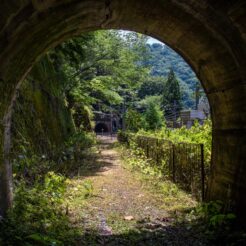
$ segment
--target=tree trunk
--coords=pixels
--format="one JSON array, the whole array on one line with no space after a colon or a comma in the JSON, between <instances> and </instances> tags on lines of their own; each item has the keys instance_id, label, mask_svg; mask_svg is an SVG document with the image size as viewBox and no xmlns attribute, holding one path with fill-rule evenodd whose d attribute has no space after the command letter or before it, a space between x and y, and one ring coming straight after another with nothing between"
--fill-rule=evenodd
<instances>
[{"instance_id":1,"label":"tree trunk","mask_svg":"<svg viewBox=\"0 0 246 246\"><path fill-rule=\"evenodd\" d=\"M12 173L11 152L11 141L12 121L12 117L17 96L20 85L20 82L16 87L15 91L10 102L9 106L4 108L4 104L0 105L3 106L0 108L1 112L5 112L2 122L1 126L0 141L0 152L1 150L0 157L0 219L6 216L8 210L12 207L13 201L13 177ZM7 108L7 110L4 109Z\"/></svg>"},{"instance_id":2,"label":"tree trunk","mask_svg":"<svg viewBox=\"0 0 246 246\"><path fill-rule=\"evenodd\" d=\"M0 215L1 217L5 217L8 210L12 205L13 197L13 188L12 169L12 165L10 161L11 138L11 115L8 113L4 116L2 133L1 149L2 153L0 161L1 161L0 170Z\"/></svg>"}]
</instances>

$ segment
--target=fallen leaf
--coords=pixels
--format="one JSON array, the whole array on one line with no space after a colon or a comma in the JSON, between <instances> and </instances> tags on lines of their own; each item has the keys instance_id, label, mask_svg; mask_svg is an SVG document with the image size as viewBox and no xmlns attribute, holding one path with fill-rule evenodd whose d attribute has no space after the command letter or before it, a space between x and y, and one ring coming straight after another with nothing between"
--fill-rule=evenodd
<instances>
[{"instance_id":1,"label":"fallen leaf","mask_svg":"<svg viewBox=\"0 0 246 246\"><path fill-rule=\"evenodd\" d=\"M125 216L124 219L130 221L134 219L134 217L132 216Z\"/></svg>"}]
</instances>

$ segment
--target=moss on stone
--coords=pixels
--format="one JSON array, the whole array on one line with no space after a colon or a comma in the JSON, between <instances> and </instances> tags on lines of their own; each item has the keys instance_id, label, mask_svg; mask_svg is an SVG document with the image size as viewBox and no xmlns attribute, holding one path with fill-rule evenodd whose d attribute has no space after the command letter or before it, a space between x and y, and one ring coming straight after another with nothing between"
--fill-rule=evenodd
<instances>
[{"instance_id":1,"label":"moss on stone","mask_svg":"<svg viewBox=\"0 0 246 246\"><path fill-rule=\"evenodd\" d=\"M54 91L54 84L46 82L45 89L42 82L28 78L23 84L20 90L19 97L16 106L13 119L14 145L13 150L14 152L18 151L23 144L27 145L34 151L40 153L45 153L50 152L51 149L55 147L59 148L75 130L73 120L69 109L66 107L64 98L58 97Z\"/></svg>"}]
</instances>

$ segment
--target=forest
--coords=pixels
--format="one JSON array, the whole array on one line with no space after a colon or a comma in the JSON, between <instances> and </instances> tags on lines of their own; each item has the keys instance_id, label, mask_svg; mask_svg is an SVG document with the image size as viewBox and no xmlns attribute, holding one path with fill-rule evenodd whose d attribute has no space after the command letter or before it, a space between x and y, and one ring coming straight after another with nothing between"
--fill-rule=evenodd
<instances>
[{"instance_id":1,"label":"forest","mask_svg":"<svg viewBox=\"0 0 246 246\"><path fill-rule=\"evenodd\" d=\"M13 165L14 205L6 217L0 221L0 245L216 245L220 242L230 245L239 245L245 241L243 232L229 234L236 218L234 214L223 210L223 205L220 201L208 202L202 201L201 193L205 191L210 173L212 134L212 123L209 115L202 123L195 120L189 129L184 125L170 126L170 121L180 122L181 111L196 110L199 102L206 97L199 80L186 62L174 51L165 44L149 43L149 37L138 33L110 30L86 33L60 44L46 54L35 64L23 83L19 91L13 117L11 159ZM95 112L116 115L120 120L120 127L106 136L97 136L95 132ZM184 168L175 174L174 168ZM185 177L186 170L190 176ZM202 169L198 166L202 162Z\"/></svg>"}]
</instances>

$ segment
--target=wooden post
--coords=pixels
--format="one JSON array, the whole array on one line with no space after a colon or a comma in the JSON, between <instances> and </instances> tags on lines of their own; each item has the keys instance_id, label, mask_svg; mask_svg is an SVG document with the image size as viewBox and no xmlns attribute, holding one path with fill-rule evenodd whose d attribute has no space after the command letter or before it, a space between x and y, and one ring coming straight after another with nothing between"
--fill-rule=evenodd
<instances>
[{"instance_id":1,"label":"wooden post","mask_svg":"<svg viewBox=\"0 0 246 246\"><path fill-rule=\"evenodd\" d=\"M173 182L177 181L176 180L176 176L175 163L175 146L173 143L172 148L172 172L173 176L172 174L173 178Z\"/></svg>"},{"instance_id":2,"label":"wooden post","mask_svg":"<svg viewBox=\"0 0 246 246\"><path fill-rule=\"evenodd\" d=\"M169 178L171 179L172 164L172 146L170 142L169 143L169 159L168 157L169 163Z\"/></svg>"},{"instance_id":3,"label":"wooden post","mask_svg":"<svg viewBox=\"0 0 246 246\"><path fill-rule=\"evenodd\" d=\"M146 155L148 159L149 157L149 142L147 138L146 145Z\"/></svg>"},{"instance_id":4,"label":"wooden post","mask_svg":"<svg viewBox=\"0 0 246 246\"><path fill-rule=\"evenodd\" d=\"M156 141L156 149L155 147L156 153L156 164L159 165L159 153L160 149L159 146L159 142L157 138Z\"/></svg>"}]
</instances>

